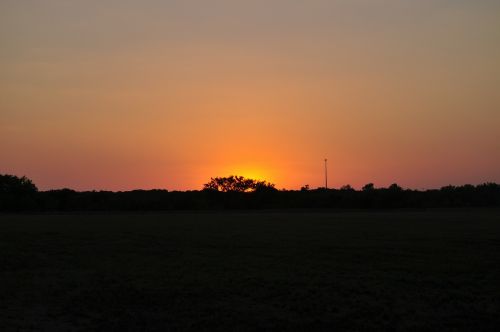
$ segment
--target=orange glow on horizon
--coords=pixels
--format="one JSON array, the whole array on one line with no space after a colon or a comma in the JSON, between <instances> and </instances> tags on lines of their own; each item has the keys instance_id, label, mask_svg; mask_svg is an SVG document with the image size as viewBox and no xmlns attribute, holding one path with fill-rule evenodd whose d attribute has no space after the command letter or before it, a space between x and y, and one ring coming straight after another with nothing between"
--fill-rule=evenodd
<instances>
[{"instance_id":1,"label":"orange glow on horizon","mask_svg":"<svg viewBox=\"0 0 500 332\"><path fill-rule=\"evenodd\" d=\"M79 190L120 190L162 188L170 190L198 190L212 177L238 175L276 183L276 188L298 189L307 184L312 188L324 186L324 157L329 159L329 187L348 185L358 188L369 182L381 187L396 182L406 188L433 188L451 184L500 182L500 155L499 150L500 96L498 90L500 39L500 2L448 1L443 2L395 1L381 5L372 0L346 1L197 1L148 1L138 2L34 2L27 5L20 1L0 2L2 56L0 62L0 173L29 176L41 190L67 187Z\"/></svg>"},{"instance_id":2,"label":"orange glow on horizon","mask_svg":"<svg viewBox=\"0 0 500 332\"><path fill-rule=\"evenodd\" d=\"M229 167L225 170L221 176L225 176L236 175L251 179L273 182L275 177L271 175L269 171L262 167L243 166L237 167Z\"/></svg>"}]
</instances>

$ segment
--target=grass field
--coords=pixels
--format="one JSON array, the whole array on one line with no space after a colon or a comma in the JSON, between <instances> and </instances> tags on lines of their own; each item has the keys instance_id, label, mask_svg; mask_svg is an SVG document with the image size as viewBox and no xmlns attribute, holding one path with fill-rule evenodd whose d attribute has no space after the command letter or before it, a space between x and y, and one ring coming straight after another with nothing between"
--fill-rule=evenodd
<instances>
[{"instance_id":1,"label":"grass field","mask_svg":"<svg viewBox=\"0 0 500 332\"><path fill-rule=\"evenodd\" d=\"M185 331L337 330L356 331L500 331L500 210L446 210L367 212L258 212L62 215L0 215L0 331Z\"/></svg>"}]
</instances>

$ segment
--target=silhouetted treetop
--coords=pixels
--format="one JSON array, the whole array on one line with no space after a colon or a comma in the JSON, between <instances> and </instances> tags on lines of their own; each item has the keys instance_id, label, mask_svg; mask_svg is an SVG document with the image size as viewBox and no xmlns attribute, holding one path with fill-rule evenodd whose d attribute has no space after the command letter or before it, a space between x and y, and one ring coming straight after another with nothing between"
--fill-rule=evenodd
<instances>
[{"instance_id":1,"label":"silhouetted treetop","mask_svg":"<svg viewBox=\"0 0 500 332\"><path fill-rule=\"evenodd\" d=\"M17 194L25 194L34 193L38 191L37 187L33 184L31 180L24 176L23 177L19 177L12 175L5 174L5 175L0 174L0 193Z\"/></svg>"},{"instance_id":2,"label":"silhouetted treetop","mask_svg":"<svg viewBox=\"0 0 500 332\"><path fill-rule=\"evenodd\" d=\"M204 190L209 190L225 192L242 192L263 191L276 190L274 184L264 181L257 180L253 179L244 178L243 176L236 176L232 175L228 177L219 177L211 178L210 182L204 184Z\"/></svg>"},{"instance_id":3,"label":"silhouetted treetop","mask_svg":"<svg viewBox=\"0 0 500 332\"><path fill-rule=\"evenodd\" d=\"M348 184L343 186L339 189L341 190L346 191L354 191L354 188L350 185Z\"/></svg>"},{"instance_id":4,"label":"silhouetted treetop","mask_svg":"<svg viewBox=\"0 0 500 332\"><path fill-rule=\"evenodd\" d=\"M401 188L398 184L395 183L391 184L388 188L389 190L397 192L403 190L402 187Z\"/></svg>"},{"instance_id":5,"label":"silhouetted treetop","mask_svg":"<svg viewBox=\"0 0 500 332\"><path fill-rule=\"evenodd\" d=\"M362 188L363 191L373 191L375 188L373 183L369 183L365 185Z\"/></svg>"}]
</instances>

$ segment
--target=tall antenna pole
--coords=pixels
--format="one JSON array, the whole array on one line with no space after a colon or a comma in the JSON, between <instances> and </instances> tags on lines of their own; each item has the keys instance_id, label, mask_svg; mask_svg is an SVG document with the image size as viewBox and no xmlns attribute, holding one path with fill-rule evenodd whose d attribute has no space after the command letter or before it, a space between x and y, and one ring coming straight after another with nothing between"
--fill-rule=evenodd
<instances>
[{"instance_id":1,"label":"tall antenna pole","mask_svg":"<svg viewBox=\"0 0 500 332\"><path fill-rule=\"evenodd\" d=\"M324 159L325 165L325 189L328 189L328 178L327 163L328 160L326 159Z\"/></svg>"}]
</instances>

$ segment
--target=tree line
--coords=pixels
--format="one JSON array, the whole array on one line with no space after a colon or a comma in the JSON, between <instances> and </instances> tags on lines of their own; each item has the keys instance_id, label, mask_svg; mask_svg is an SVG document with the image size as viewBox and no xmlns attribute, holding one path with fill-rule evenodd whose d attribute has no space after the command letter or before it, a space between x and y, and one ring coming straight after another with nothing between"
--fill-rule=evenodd
<instances>
[{"instance_id":1,"label":"tree line","mask_svg":"<svg viewBox=\"0 0 500 332\"><path fill-rule=\"evenodd\" d=\"M98 211L161 211L186 210L266 209L321 209L325 208L374 209L407 208L481 207L500 207L500 184L488 183L477 185L447 186L439 189L423 190L402 189L397 183L385 188L377 188L371 183L366 185L359 191L348 185L338 189L311 189L306 185L299 190L277 190L272 183L235 176L223 178L213 178L203 186L203 190L188 191L148 190L137 190L122 192L100 191L90 191L80 192L69 189L39 191L29 178L10 175L0 175L0 212Z\"/></svg>"}]
</instances>

